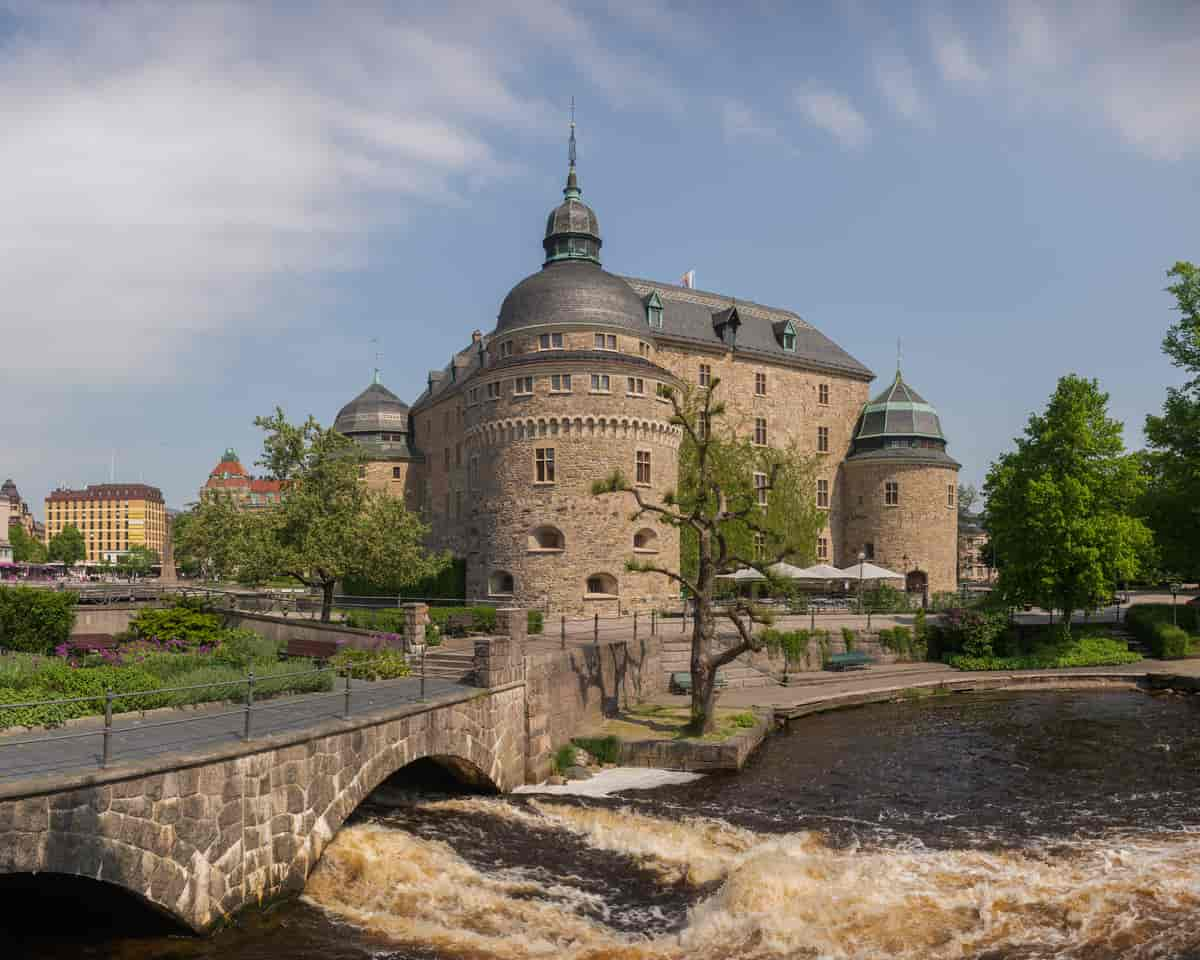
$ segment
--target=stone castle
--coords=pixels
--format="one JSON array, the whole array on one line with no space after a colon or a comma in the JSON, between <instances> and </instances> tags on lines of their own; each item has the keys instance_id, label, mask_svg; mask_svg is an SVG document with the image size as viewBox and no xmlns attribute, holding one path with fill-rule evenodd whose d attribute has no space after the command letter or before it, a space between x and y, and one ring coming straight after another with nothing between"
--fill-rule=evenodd
<instances>
[{"instance_id":1,"label":"stone castle","mask_svg":"<svg viewBox=\"0 0 1200 960\"><path fill-rule=\"evenodd\" d=\"M472 333L470 344L428 375L427 388L410 408L376 379L338 413L334 427L366 447L365 481L404 499L431 524L430 545L466 559L468 597L506 599L563 611L611 613L661 604L677 597L677 590L661 575L627 572L626 560L655 554L669 566L679 563L679 536L673 528L631 519L631 502L625 493L594 497L591 484L618 468L656 500L676 485L681 429L671 424L672 407L661 388L703 387L719 377L729 420L758 443L783 446L793 442L822 461L813 496L829 517L817 545L817 559L844 567L865 558L904 575L910 592L956 590L957 463L948 456L937 412L900 377L872 400L868 392L873 373L794 312L682 286L610 274L601 267L598 216L580 197L573 126L564 199L547 218L542 269L518 283L504 299L494 331Z\"/></svg>"}]
</instances>

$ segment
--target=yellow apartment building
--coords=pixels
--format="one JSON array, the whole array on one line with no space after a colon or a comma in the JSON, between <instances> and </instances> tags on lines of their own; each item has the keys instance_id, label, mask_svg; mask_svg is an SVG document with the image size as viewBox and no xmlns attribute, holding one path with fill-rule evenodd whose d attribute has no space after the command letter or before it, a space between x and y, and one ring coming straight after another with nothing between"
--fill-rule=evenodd
<instances>
[{"instance_id":1,"label":"yellow apartment building","mask_svg":"<svg viewBox=\"0 0 1200 960\"><path fill-rule=\"evenodd\" d=\"M167 529L167 517L164 499L159 488L139 483L90 484L83 490L56 489L45 498L45 535L47 543L68 525L75 526L83 536L87 551L86 559L89 564L113 560L136 546L144 546L162 555Z\"/></svg>"}]
</instances>

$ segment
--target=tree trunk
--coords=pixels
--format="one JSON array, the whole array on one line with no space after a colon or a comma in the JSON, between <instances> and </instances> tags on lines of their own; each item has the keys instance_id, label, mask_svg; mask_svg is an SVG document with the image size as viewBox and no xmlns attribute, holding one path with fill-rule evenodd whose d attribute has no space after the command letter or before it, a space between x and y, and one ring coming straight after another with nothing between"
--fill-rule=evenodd
<instances>
[{"instance_id":1,"label":"tree trunk","mask_svg":"<svg viewBox=\"0 0 1200 960\"><path fill-rule=\"evenodd\" d=\"M691 678L692 682L691 725L693 733L702 735L714 732L716 725L715 719L716 669L710 664L715 642L715 619L712 607L714 580L714 571L710 553L711 539L707 530L699 536L699 563L691 655Z\"/></svg>"},{"instance_id":2,"label":"tree trunk","mask_svg":"<svg viewBox=\"0 0 1200 960\"><path fill-rule=\"evenodd\" d=\"M336 581L324 581L322 584L322 597L321 622L327 623L331 621L331 617L333 605L334 592Z\"/></svg>"}]
</instances>

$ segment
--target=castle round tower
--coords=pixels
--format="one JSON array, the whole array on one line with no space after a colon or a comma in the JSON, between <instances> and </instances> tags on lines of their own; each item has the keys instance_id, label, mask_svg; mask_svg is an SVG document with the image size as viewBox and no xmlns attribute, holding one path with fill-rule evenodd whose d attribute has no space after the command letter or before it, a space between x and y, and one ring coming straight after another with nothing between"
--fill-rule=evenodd
<instances>
[{"instance_id":1,"label":"castle round tower","mask_svg":"<svg viewBox=\"0 0 1200 960\"><path fill-rule=\"evenodd\" d=\"M601 238L596 213L582 201L574 161L574 130L563 202L549 214L543 242L543 269L518 283L503 301L495 331L481 347L480 369L464 386L466 401L463 410L468 505L459 528L465 532L468 595L504 598L564 610L613 613L661 603L675 592L665 576L626 571L627 560L655 561L674 570L679 554L678 532L647 517L633 520L634 499L625 493L593 496L592 485L618 471L652 503L676 487L680 429L670 423L672 408L661 390L681 385L670 371L654 363L647 337L647 306L625 281L601 269Z\"/></svg>"},{"instance_id":2,"label":"castle round tower","mask_svg":"<svg viewBox=\"0 0 1200 960\"><path fill-rule=\"evenodd\" d=\"M365 463L361 466L362 477L370 489L383 491L406 500L410 507L415 503L411 491L410 468L421 459L411 448L409 442L409 407L381 383L379 369L374 372L372 383L338 412L333 425L334 429L353 440L363 448Z\"/></svg>"},{"instance_id":3,"label":"castle round tower","mask_svg":"<svg viewBox=\"0 0 1200 960\"><path fill-rule=\"evenodd\" d=\"M863 407L854 431L851 451L843 463L841 473L843 516L841 556L850 564L862 553L872 563L904 574L907 591L919 595L957 590L957 476L960 465L946 453L946 442L936 410L903 380L899 369L891 385Z\"/></svg>"}]
</instances>

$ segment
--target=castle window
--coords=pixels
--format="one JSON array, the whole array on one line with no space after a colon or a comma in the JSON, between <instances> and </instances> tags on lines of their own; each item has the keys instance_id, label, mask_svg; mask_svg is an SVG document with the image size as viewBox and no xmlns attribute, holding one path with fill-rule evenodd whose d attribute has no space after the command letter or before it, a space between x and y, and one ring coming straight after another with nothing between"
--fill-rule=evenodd
<instances>
[{"instance_id":1,"label":"castle window","mask_svg":"<svg viewBox=\"0 0 1200 960\"><path fill-rule=\"evenodd\" d=\"M899 486L897 481L885 481L885 505L890 506L897 506L899 502Z\"/></svg>"},{"instance_id":2,"label":"castle window","mask_svg":"<svg viewBox=\"0 0 1200 960\"><path fill-rule=\"evenodd\" d=\"M572 390L572 379L571 374L553 374L551 377L551 392L558 393L570 393Z\"/></svg>"},{"instance_id":3,"label":"castle window","mask_svg":"<svg viewBox=\"0 0 1200 960\"><path fill-rule=\"evenodd\" d=\"M766 507L768 504L768 479L765 473L756 472L753 476L756 493L756 499L759 506Z\"/></svg>"},{"instance_id":4,"label":"castle window","mask_svg":"<svg viewBox=\"0 0 1200 960\"><path fill-rule=\"evenodd\" d=\"M594 336L594 343L595 349L613 351L617 350L617 335L596 333Z\"/></svg>"},{"instance_id":5,"label":"castle window","mask_svg":"<svg viewBox=\"0 0 1200 960\"><path fill-rule=\"evenodd\" d=\"M830 391L828 383L822 383L818 385L818 403L822 405L829 405L830 401Z\"/></svg>"},{"instance_id":6,"label":"castle window","mask_svg":"<svg viewBox=\"0 0 1200 960\"><path fill-rule=\"evenodd\" d=\"M757 531L753 537L754 560L759 561L764 560L765 548L765 535Z\"/></svg>"},{"instance_id":7,"label":"castle window","mask_svg":"<svg viewBox=\"0 0 1200 960\"><path fill-rule=\"evenodd\" d=\"M767 392L767 377L766 372L755 372L755 383L754 392L756 396L765 396Z\"/></svg>"},{"instance_id":8,"label":"castle window","mask_svg":"<svg viewBox=\"0 0 1200 960\"><path fill-rule=\"evenodd\" d=\"M827 538L822 537L817 539L817 560L829 560L828 540Z\"/></svg>"},{"instance_id":9,"label":"castle window","mask_svg":"<svg viewBox=\"0 0 1200 960\"><path fill-rule=\"evenodd\" d=\"M711 385L711 365L702 363L699 366L698 383L700 387L706 388Z\"/></svg>"},{"instance_id":10,"label":"castle window","mask_svg":"<svg viewBox=\"0 0 1200 960\"><path fill-rule=\"evenodd\" d=\"M829 508L829 483L828 479L817 479L817 506L820 508Z\"/></svg>"},{"instance_id":11,"label":"castle window","mask_svg":"<svg viewBox=\"0 0 1200 960\"><path fill-rule=\"evenodd\" d=\"M530 534L528 548L532 552L541 552L561 551L565 549L565 539L560 529L550 525L536 527Z\"/></svg>"},{"instance_id":12,"label":"castle window","mask_svg":"<svg viewBox=\"0 0 1200 960\"><path fill-rule=\"evenodd\" d=\"M493 571L489 578L488 587L490 596L511 596L514 591L514 580L512 574L505 571Z\"/></svg>"},{"instance_id":13,"label":"castle window","mask_svg":"<svg viewBox=\"0 0 1200 960\"><path fill-rule=\"evenodd\" d=\"M499 345L499 351L501 359L509 358L513 355L514 349L514 344L512 340L506 340Z\"/></svg>"},{"instance_id":14,"label":"castle window","mask_svg":"<svg viewBox=\"0 0 1200 960\"><path fill-rule=\"evenodd\" d=\"M588 577L586 581L586 598L598 599L616 597L618 593L618 585L616 580L612 575L605 573L598 573Z\"/></svg>"},{"instance_id":15,"label":"castle window","mask_svg":"<svg viewBox=\"0 0 1200 960\"><path fill-rule=\"evenodd\" d=\"M663 328L663 309L661 301L656 292L652 292L650 296L647 300L647 318L648 326L653 329L660 330Z\"/></svg>"},{"instance_id":16,"label":"castle window","mask_svg":"<svg viewBox=\"0 0 1200 960\"><path fill-rule=\"evenodd\" d=\"M650 357L652 350L650 344L644 341L639 341L639 355L643 357Z\"/></svg>"},{"instance_id":17,"label":"castle window","mask_svg":"<svg viewBox=\"0 0 1200 960\"><path fill-rule=\"evenodd\" d=\"M644 396L645 392L644 379L639 377L628 377L628 394L638 396Z\"/></svg>"},{"instance_id":18,"label":"castle window","mask_svg":"<svg viewBox=\"0 0 1200 960\"><path fill-rule=\"evenodd\" d=\"M824 426L817 427L817 450L821 453L829 453L829 428Z\"/></svg>"},{"instance_id":19,"label":"castle window","mask_svg":"<svg viewBox=\"0 0 1200 960\"><path fill-rule=\"evenodd\" d=\"M658 534L652 529L648 528L644 528L637 531L634 536L633 544L635 552L658 553Z\"/></svg>"},{"instance_id":20,"label":"castle window","mask_svg":"<svg viewBox=\"0 0 1200 960\"><path fill-rule=\"evenodd\" d=\"M551 484L555 482L555 453L554 448L537 448L535 452L535 483Z\"/></svg>"},{"instance_id":21,"label":"castle window","mask_svg":"<svg viewBox=\"0 0 1200 960\"><path fill-rule=\"evenodd\" d=\"M539 336L539 350L563 349L564 343L562 333L544 333Z\"/></svg>"},{"instance_id":22,"label":"castle window","mask_svg":"<svg viewBox=\"0 0 1200 960\"><path fill-rule=\"evenodd\" d=\"M954 484L949 484L947 487L947 507L952 509L955 505L956 489Z\"/></svg>"},{"instance_id":23,"label":"castle window","mask_svg":"<svg viewBox=\"0 0 1200 960\"><path fill-rule=\"evenodd\" d=\"M468 396L469 404L475 404L479 402L479 388L472 388L469 392Z\"/></svg>"},{"instance_id":24,"label":"castle window","mask_svg":"<svg viewBox=\"0 0 1200 960\"><path fill-rule=\"evenodd\" d=\"M487 384L487 396L489 400L499 399L501 392L501 385L499 381L495 381Z\"/></svg>"},{"instance_id":25,"label":"castle window","mask_svg":"<svg viewBox=\"0 0 1200 960\"><path fill-rule=\"evenodd\" d=\"M401 479L401 468L398 466L393 466L392 471L392 479Z\"/></svg>"},{"instance_id":26,"label":"castle window","mask_svg":"<svg viewBox=\"0 0 1200 960\"><path fill-rule=\"evenodd\" d=\"M478 486L479 468L479 457L477 456L471 456L468 462L468 487L475 490Z\"/></svg>"},{"instance_id":27,"label":"castle window","mask_svg":"<svg viewBox=\"0 0 1200 960\"><path fill-rule=\"evenodd\" d=\"M788 352L795 352L796 344L796 333L790 321L785 326L782 336L782 345L784 350Z\"/></svg>"},{"instance_id":28,"label":"castle window","mask_svg":"<svg viewBox=\"0 0 1200 960\"><path fill-rule=\"evenodd\" d=\"M754 440L754 444L766 446L767 442L767 423L766 418L759 417L755 419Z\"/></svg>"},{"instance_id":29,"label":"castle window","mask_svg":"<svg viewBox=\"0 0 1200 960\"><path fill-rule=\"evenodd\" d=\"M610 376L606 374L591 374L591 391L595 393L606 393L610 392Z\"/></svg>"},{"instance_id":30,"label":"castle window","mask_svg":"<svg viewBox=\"0 0 1200 960\"><path fill-rule=\"evenodd\" d=\"M866 561L873 561L875 558L875 551L873 541L864 543L863 551Z\"/></svg>"},{"instance_id":31,"label":"castle window","mask_svg":"<svg viewBox=\"0 0 1200 960\"><path fill-rule=\"evenodd\" d=\"M649 451L636 451L636 482L640 485L650 485L651 481L651 455Z\"/></svg>"},{"instance_id":32,"label":"castle window","mask_svg":"<svg viewBox=\"0 0 1200 960\"><path fill-rule=\"evenodd\" d=\"M513 382L513 390L514 396L528 396L533 394L533 376L520 377L515 378Z\"/></svg>"},{"instance_id":33,"label":"castle window","mask_svg":"<svg viewBox=\"0 0 1200 960\"><path fill-rule=\"evenodd\" d=\"M709 438L710 430L709 415L701 411L698 415L695 427L697 440L703 441Z\"/></svg>"}]
</instances>

